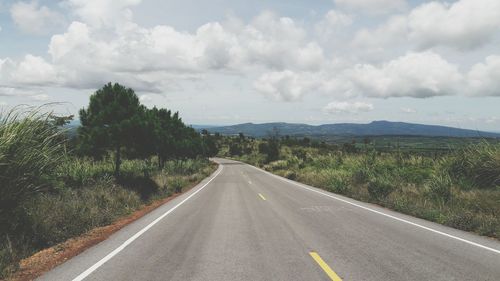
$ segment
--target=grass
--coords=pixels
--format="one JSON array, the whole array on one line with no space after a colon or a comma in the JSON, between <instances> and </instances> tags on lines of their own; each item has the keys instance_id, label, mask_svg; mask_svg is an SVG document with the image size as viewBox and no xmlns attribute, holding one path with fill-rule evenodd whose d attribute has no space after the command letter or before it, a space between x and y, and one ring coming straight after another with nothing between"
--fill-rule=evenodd
<instances>
[{"instance_id":1,"label":"grass","mask_svg":"<svg viewBox=\"0 0 500 281\"><path fill-rule=\"evenodd\" d=\"M2 184L0 190L0 229L10 228L14 222L10 219L20 203L34 194L48 189L53 184L54 172L64 156L63 149L64 149L62 133L49 123L50 114L41 114L34 111L24 111L18 108L0 117L0 180Z\"/></svg>"},{"instance_id":2,"label":"grass","mask_svg":"<svg viewBox=\"0 0 500 281\"><path fill-rule=\"evenodd\" d=\"M4 232L0 243L0 278L8 276L17 269L17 262L21 259L28 256L41 249L52 246L68 239L82 234L96 227L107 225L153 201L161 199L181 191L208 176L214 169L213 165L206 159L199 159L180 161L168 161L164 169L158 170L151 164L136 160L124 160L123 164L124 178L116 181L112 176L114 169L111 160L95 161L68 157L58 169L56 174L61 178L58 188L54 188L49 192L41 192L24 201L16 210L15 217L15 225L10 228L8 232ZM189 173L178 167L190 167Z\"/></svg>"},{"instance_id":3,"label":"grass","mask_svg":"<svg viewBox=\"0 0 500 281\"><path fill-rule=\"evenodd\" d=\"M258 166L276 174L336 193L345 195L358 200L375 203L401 212L460 229L500 239L500 143L482 141L472 143L438 156L415 153L382 152L368 149L355 153L347 153L339 149L281 145L280 160L265 163L265 156L256 151L234 158Z\"/></svg>"}]
</instances>

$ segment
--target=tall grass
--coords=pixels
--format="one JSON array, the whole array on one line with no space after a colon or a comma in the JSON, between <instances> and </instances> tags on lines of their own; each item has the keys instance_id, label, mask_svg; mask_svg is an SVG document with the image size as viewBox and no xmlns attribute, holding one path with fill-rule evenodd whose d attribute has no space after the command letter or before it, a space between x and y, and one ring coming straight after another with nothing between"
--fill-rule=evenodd
<instances>
[{"instance_id":1,"label":"tall grass","mask_svg":"<svg viewBox=\"0 0 500 281\"><path fill-rule=\"evenodd\" d=\"M457 178L467 178L479 188L492 188L500 186L500 145L495 145L487 142L483 142L477 145L470 145L454 155L449 163L450 172Z\"/></svg>"},{"instance_id":2,"label":"tall grass","mask_svg":"<svg viewBox=\"0 0 500 281\"><path fill-rule=\"evenodd\" d=\"M18 108L0 116L0 228L3 233L15 219L12 215L23 201L36 193L49 188L55 172L64 157L64 138L62 138L62 132L49 122L50 113L40 113L36 110L23 110Z\"/></svg>"}]
</instances>

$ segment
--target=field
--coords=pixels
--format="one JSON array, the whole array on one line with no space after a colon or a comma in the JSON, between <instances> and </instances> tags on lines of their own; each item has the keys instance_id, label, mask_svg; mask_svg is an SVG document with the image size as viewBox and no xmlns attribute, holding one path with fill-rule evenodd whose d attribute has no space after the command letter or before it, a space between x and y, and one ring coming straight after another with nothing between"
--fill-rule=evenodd
<instances>
[{"instance_id":1,"label":"field","mask_svg":"<svg viewBox=\"0 0 500 281\"><path fill-rule=\"evenodd\" d=\"M220 150L221 156L226 156L252 164L284 177L363 201L375 203L401 212L460 229L500 239L500 144L495 140L453 139L454 143L443 149L449 139L427 138L377 137L366 143L356 141L342 144L316 144L304 145L302 140L280 139L279 154L271 156L266 148L266 140L259 140L231 138L223 142L228 147L241 146L241 149L228 148ZM399 147L382 148L377 144L399 142ZM414 149L421 146L425 151ZM234 151L241 152L235 156Z\"/></svg>"}]
</instances>

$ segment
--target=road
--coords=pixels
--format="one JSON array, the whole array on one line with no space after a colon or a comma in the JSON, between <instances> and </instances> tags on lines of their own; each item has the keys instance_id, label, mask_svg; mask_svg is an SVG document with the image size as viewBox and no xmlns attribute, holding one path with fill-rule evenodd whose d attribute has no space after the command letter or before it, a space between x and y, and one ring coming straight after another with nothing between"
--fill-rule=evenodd
<instances>
[{"instance_id":1,"label":"road","mask_svg":"<svg viewBox=\"0 0 500 281\"><path fill-rule=\"evenodd\" d=\"M221 164L216 172L194 188L119 231L106 240L71 259L42 276L40 280L263 280L494 280L500 280L500 242L401 214L370 204L361 202L274 176L257 168L231 160L215 159Z\"/></svg>"}]
</instances>

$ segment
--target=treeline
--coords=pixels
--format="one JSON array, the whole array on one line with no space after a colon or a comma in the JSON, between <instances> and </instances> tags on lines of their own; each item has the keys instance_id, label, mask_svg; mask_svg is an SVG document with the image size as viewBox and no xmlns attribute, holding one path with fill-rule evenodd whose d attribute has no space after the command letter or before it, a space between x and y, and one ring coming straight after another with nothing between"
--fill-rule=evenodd
<instances>
[{"instance_id":1,"label":"treeline","mask_svg":"<svg viewBox=\"0 0 500 281\"><path fill-rule=\"evenodd\" d=\"M152 156L156 156L158 167L162 168L167 160L174 159L196 158L200 156L209 157L216 155L218 151L212 136L208 134L201 135L192 128L183 123L178 112L173 113L167 109L154 107L150 109L140 104L139 100L134 91L119 84L113 84L109 83L94 93L90 98L90 102L88 107L80 110L81 126L78 130L78 138L76 148L77 154L91 156L96 159L100 159L110 153L113 155L115 163L115 176L119 176L122 157L144 159L148 159Z\"/></svg>"}]
</instances>

